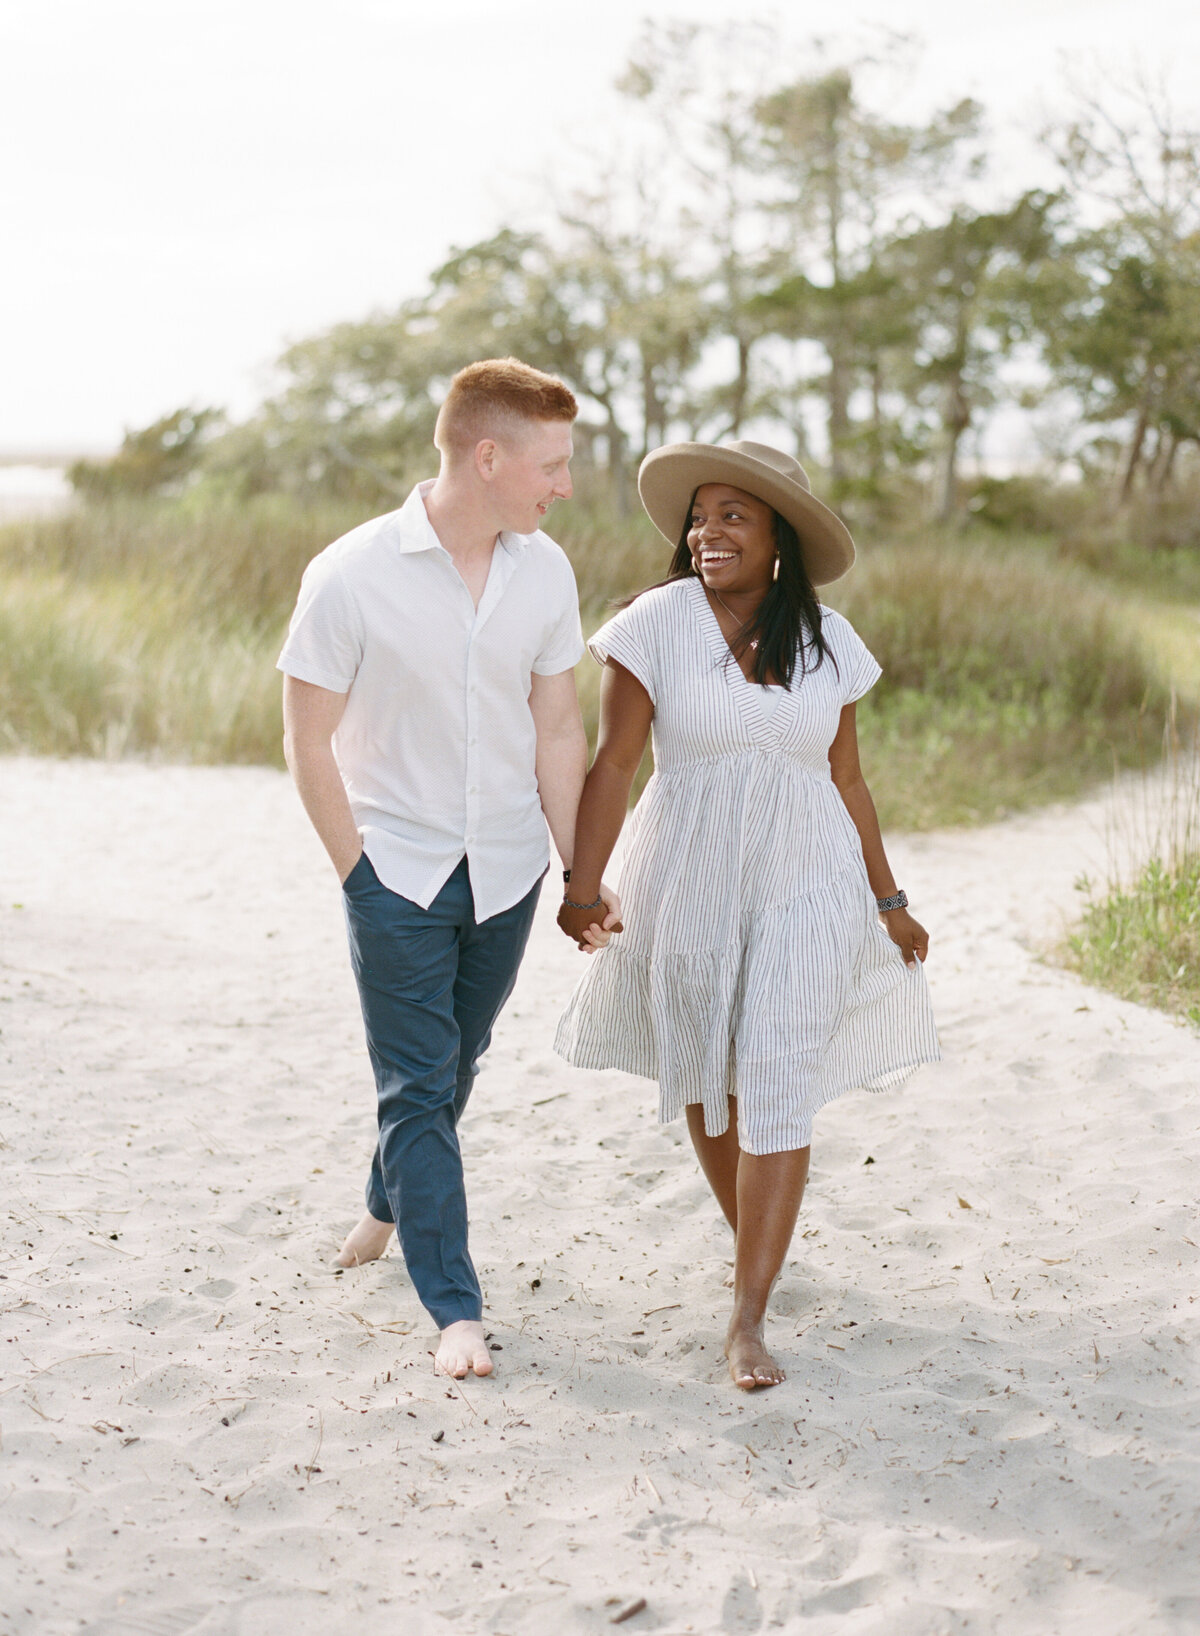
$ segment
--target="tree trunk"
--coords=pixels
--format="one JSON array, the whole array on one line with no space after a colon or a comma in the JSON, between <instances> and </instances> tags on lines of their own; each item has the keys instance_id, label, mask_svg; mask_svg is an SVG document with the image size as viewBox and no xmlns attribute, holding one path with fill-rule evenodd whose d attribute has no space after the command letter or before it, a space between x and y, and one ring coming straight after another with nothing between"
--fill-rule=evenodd
<instances>
[{"instance_id":1,"label":"tree trunk","mask_svg":"<svg viewBox=\"0 0 1200 1636\"><path fill-rule=\"evenodd\" d=\"M830 362L828 381L829 409L830 474L832 494L835 501L842 498L846 479L846 449L850 424L848 407L850 372L846 356L847 350L840 311L837 305L843 282L842 232L843 220L840 135L836 113L831 118L827 150L826 206L828 214L827 241L834 312L827 348Z\"/></svg>"},{"instance_id":2,"label":"tree trunk","mask_svg":"<svg viewBox=\"0 0 1200 1636\"><path fill-rule=\"evenodd\" d=\"M728 435L733 438L739 437L748 396L749 382L749 361L752 342L739 334L735 336L737 352L737 368L731 396L730 421Z\"/></svg>"},{"instance_id":3,"label":"tree trunk","mask_svg":"<svg viewBox=\"0 0 1200 1636\"><path fill-rule=\"evenodd\" d=\"M1150 489L1156 499L1161 498L1170 483L1179 440L1175 434L1164 430L1160 434L1149 476Z\"/></svg>"},{"instance_id":4,"label":"tree trunk","mask_svg":"<svg viewBox=\"0 0 1200 1636\"><path fill-rule=\"evenodd\" d=\"M884 476L884 434L882 400L883 390L882 368L878 352L872 358L870 372L871 410L870 476L873 489L878 493L882 487Z\"/></svg>"},{"instance_id":5,"label":"tree trunk","mask_svg":"<svg viewBox=\"0 0 1200 1636\"><path fill-rule=\"evenodd\" d=\"M944 435L944 445L939 497L936 512L938 521L944 524L951 524L957 515L958 503L958 481L957 458L962 435L970 424L970 405L965 391L961 372L956 371L947 382L942 412Z\"/></svg>"},{"instance_id":6,"label":"tree trunk","mask_svg":"<svg viewBox=\"0 0 1200 1636\"><path fill-rule=\"evenodd\" d=\"M842 356L841 337L829 343L828 402L828 432L830 448L830 476L832 493L835 499L841 497L847 475L846 450L849 432L848 389L849 372Z\"/></svg>"},{"instance_id":7,"label":"tree trunk","mask_svg":"<svg viewBox=\"0 0 1200 1636\"><path fill-rule=\"evenodd\" d=\"M611 499L616 513L619 517L627 517L632 510L631 485L629 480L626 437L616 418L611 405L605 403L606 415L606 434L608 449L608 469Z\"/></svg>"},{"instance_id":8,"label":"tree trunk","mask_svg":"<svg viewBox=\"0 0 1200 1636\"><path fill-rule=\"evenodd\" d=\"M1121 508L1129 501L1140 463L1149 423L1148 393L1143 399L1131 439L1117 495L1116 510Z\"/></svg>"}]
</instances>

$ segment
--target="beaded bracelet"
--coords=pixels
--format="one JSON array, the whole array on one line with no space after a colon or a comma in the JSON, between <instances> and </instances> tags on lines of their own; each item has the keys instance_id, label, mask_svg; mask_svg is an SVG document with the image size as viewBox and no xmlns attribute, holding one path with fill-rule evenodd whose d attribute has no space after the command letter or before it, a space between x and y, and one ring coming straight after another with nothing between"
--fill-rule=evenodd
<instances>
[{"instance_id":1,"label":"beaded bracelet","mask_svg":"<svg viewBox=\"0 0 1200 1636\"><path fill-rule=\"evenodd\" d=\"M876 899L877 911L883 913L899 908L907 908L909 901L906 894L902 889L894 895Z\"/></svg>"},{"instance_id":2,"label":"beaded bracelet","mask_svg":"<svg viewBox=\"0 0 1200 1636\"><path fill-rule=\"evenodd\" d=\"M563 905L574 909L585 910L592 910L601 907L603 903L603 898L598 896L594 902L584 904L575 902L564 897L563 901Z\"/></svg>"}]
</instances>

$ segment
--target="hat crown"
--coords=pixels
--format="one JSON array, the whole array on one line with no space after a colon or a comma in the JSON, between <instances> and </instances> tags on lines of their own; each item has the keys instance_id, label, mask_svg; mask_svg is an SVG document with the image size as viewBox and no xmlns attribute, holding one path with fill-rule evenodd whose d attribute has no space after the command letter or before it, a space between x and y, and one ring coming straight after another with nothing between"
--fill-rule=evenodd
<instances>
[{"instance_id":1,"label":"hat crown","mask_svg":"<svg viewBox=\"0 0 1200 1636\"><path fill-rule=\"evenodd\" d=\"M811 493L811 486L806 472L798 460L784 452L751 440L737 440L721 447L766 465L786 480L799 484L805 490Z\"/></svg>"},{"instance_id":2,"label":"hat crown","mask_svg":"<svg viewBox=\"0 0 1200 1636\"><path fill-rule=\"evenodd\" d=\"M767 504L795 531L809 576L814 585L827 584L843 575L854 561L854 544L844 523L813 495L806 471L794 457L762 443L745 439L719 445L687 442L666 445L647 454L638 472L638 490L651 521L672 546L682 550L697 488L718 482L742 490Z\"/></svg>"}]
</instances>

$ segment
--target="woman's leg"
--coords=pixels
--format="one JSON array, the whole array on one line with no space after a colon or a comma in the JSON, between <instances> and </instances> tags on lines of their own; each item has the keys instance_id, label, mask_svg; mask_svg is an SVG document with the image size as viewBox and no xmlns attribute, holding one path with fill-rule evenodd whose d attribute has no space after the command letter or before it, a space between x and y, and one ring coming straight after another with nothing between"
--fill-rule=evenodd
<instances>
[{"instance_id":1,"label":"woman's leg","mask_svg":"<svg viewBox=\"0 0 1200 1636\"><path fill-rule=\"evenodd\" d=\"M736 1098L730 1098L728 1130L715 1138L706 1134L701 1104L686 1106L688 1129L700 1166L735 1236L734 1310L728 1329L725 1348L732 1377L744 1389L779 1384L785 1374L763 1345L763 1325L768 1298L789 1248L808 1175L810 1148L768 1155L745 1154L739 1147Z\"/></svg>"},{"instance_id":2,"label":"woman's leg","mask_svg":"<svg viewBox=\"0 0 1200 1636\"><path fill-rule=\"evenodd\" d=\"M738 1222L737 1207L737 1189L739 1156L736 1098L729 1097L729 1123L725 1132L714 1138L705 1132L703 1109L700 1103L686 1105L685 1112L690 1136L702 1170L728 1222L736 1235Z\"/></svg>"},{"instance_id":3,"label":"woman's leg","mask_svg":"<svg viewBox=\"0 0 1200 1636\"><path fill-rule=\"evenodd\" d=\"M763 1344L763 1324L768 1299L789 1248L808 1175L810 1148L764 1155L740 1153L736 1174L734 1308L728 1329L725 1348L732 1379L743 1389L779 1384L785 1375Z\"/></svg>"}]
</instances>

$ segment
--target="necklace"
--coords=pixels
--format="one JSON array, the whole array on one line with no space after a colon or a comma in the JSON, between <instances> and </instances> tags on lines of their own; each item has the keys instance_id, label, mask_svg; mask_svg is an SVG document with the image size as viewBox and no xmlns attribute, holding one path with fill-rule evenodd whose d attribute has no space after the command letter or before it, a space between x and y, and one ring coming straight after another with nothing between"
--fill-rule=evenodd
<instances>
[{"instance_id":1,"label":"necklace","mask_svg":"<svg viewBox=\"0 0 1200 1636\"><path fill-rule=\"evenodd\" d=\"M712 589L711 593L724 610L735 623L739 632L744 628L744 622L738 622L736 616L716 591ZM757 650L759 646L759 638L754 638L749 641L748 645L751 651ZM706 590L711 589L706 586Z\"/></svg>"}]
</instances>

